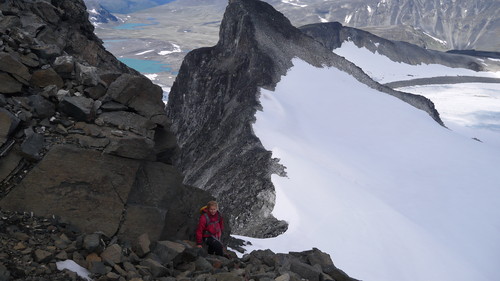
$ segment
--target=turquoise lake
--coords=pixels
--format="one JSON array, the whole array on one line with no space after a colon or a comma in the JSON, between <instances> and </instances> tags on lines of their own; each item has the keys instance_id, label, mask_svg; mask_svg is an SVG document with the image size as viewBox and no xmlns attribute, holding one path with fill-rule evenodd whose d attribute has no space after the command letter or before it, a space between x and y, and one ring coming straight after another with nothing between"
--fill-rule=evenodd
<instances>
[{"instance_id":1,"label":"turquoise lake","mask_svg":"<svg viewBox=\"0 0 500 281\"><path fill-rule=\"evenodd\" d=\"M152 23L125 23L114 27L114 29L125 30L140 30L144 28L142 27L154 25L159 24L157 23L155 18L148 18L146 19Z\"/></svg>"},{"instance_id":2,"label":"turquoise lake","mask_svg":"<svg viewBox=\"0 0 500 281\"><path fill-rule=\"evenodd\" d=\"M132 68L133 68L141 73L149 74L153 73L166 72L171 72L172 68L168 64L153 60L136 59L132 58L119 58L120 61L124 63L128 66Z\"/></svg>"}]
</instances>

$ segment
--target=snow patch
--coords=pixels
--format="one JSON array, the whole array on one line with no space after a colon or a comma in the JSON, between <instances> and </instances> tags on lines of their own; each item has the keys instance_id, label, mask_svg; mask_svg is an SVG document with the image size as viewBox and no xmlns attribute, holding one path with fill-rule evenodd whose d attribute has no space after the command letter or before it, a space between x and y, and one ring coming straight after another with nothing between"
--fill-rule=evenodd
<instances>
[{"instance_id":1,"label":"snow patch","mask_svg":"<svg viewBox=\"0 0 500 281\"><path fill-rule=\"evenodd\" d=\"M172 51L161 51L157 53L160 55L165 55L169 54L182 52L182 51L179 45L175 44L172 43L173 49Z\"/></svg>"},{"instance_id":2,"label":"snow patch","mask_svg":"<svg viewBox=\"0 0 500 281\"><path fill-rule=\"evenodd\" d=\"M143 55L147 53L153 52L155 50L148 50L134 54L137 55Z\"/></svg>"},{"instance_id":3,"label":"snow patch","mask_svg":"<svg viewBox=\"0 0 500 281\"><path fill-rule=\"evenodd\" d=\"M82 267L72 260L64 260L66 261L62 261L56 262L56 266L59 271L64 271L62 270L67 269L71 271L76 273L79 276L89 281L90 281L94 280L90 278L90 273L86 268Z\"/></svg>"}]
</instances>

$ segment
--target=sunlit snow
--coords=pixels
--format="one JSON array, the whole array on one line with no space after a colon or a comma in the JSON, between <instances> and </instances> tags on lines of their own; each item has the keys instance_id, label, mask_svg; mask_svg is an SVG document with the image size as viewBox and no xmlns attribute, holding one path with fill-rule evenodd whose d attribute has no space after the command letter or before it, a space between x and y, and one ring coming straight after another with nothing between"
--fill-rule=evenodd
<instances>
[{"instance_id":1,"label":"sunlit snow","mask_svg":"<svg viewBox=\"0 0 500 281\"><path fill-rule=\"evenodd\" d=\"M500 210L498 206L500 150L463 136L439 125L425 113L395 98L365 86L349 75L334 68L316 68L295 58L294 65L281 80L273 92L262 89L260 99L263 110L256 114L255 132L265 147L286 166L288 177L272 176L278 197L273 215L289 222L290 226L286 233L273 239L249 239L254 245L248 249L268 248L276 252L301 251L316 247L330 254L335 264L354 278L370 281L495 281L500 274Z\"/></svg>"},{"instance_id":2,"label":"sunlit snow","mask_svg":"<svg viewBox=\"0 0 500 281\"><path fill-rule=\"evenodd\" d=\"M404 63L395 62L377 52L375 54L365 48L358 48L352 41L343 43L341 48L334 49L335 53L346 58L361 68L376 81L383 83L420 78L425 78L443 76L475 76L500 78L500 73L482 72L477 72L472 70L460 68L453 68L438 64L429 64L411 65Z\"/></svg>"},{"instance_id":3,"label":"sunlit snow","mask_svg":"<svg viewBox=\"0 0 500 281\"><path fill-rule=\"evenodd\" d=\"M429 85L399 88L398 90L422 95L433 101L445 125L454 131L471 138L476 138L490 145L495 145L500 149L500 83L463 83L461 84ZM345 57L360 67L375 80L384 83L396 81L443 76L474 76L500 78L500 72L476 72L471 70L459 68L452 68L436 64L430 64L412 65L395 62L377 52L375 54L365 48L359 48L352 42L346 42L339 48L333 51L338 54Z\"/></svg>"},{"instance_id":4,"label":"sunlit snow","mask_svg":"<svg viewBox=\"0 0 500 281\"><path fill-rule=\"evenodd\" d=\"M75 262L72 260L67 260L63 261L58 261L56 264L57 269L61 271L65 270L66 269L71 271L77 273L77 275L87 280L92 281L92 279L88 276L90 276L90 272L85 268L79 265Z\"/></svg>"}]
</instances>

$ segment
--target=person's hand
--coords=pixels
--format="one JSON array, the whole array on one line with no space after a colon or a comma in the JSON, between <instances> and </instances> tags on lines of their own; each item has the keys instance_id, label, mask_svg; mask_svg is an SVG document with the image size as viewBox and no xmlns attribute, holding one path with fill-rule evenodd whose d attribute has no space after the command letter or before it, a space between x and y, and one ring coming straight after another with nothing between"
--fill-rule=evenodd
<instances>
[{"instance_id":1,"label":"person's hand","mask_svg":"<svg viewBox=\"0 0 500 281\"><path fill-rule=\"evenodd\" d=\"M198 248L202 248L202 245L197 245Z\"/></svg>"}]
</instances>

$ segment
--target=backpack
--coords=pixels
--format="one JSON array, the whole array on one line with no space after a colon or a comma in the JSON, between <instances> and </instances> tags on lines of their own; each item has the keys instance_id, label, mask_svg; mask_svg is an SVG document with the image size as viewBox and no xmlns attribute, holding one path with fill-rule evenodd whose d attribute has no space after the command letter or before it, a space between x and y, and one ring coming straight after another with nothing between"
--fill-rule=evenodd
<instances>
[{"instance_id":1,"label":"backpack","mask_svg":"<svg viewBox=\"0 0 500 281\"><path fill-rule=\"evenodd\" d=\"M204 215L205 216L206 224L205 226L207 227L210 225L217 224L219 223L222 216L220 212L218 210L218 216L216 221L210 221L210 219L208 213L204 211L206 210L208 206L204 205L206 206L201 207L200 210L200 215ZM214 237L214 234L206 230L205 230L204 234L208 234L211 236L217 239L218 238Z\"/></svg>"}]
</instances>

